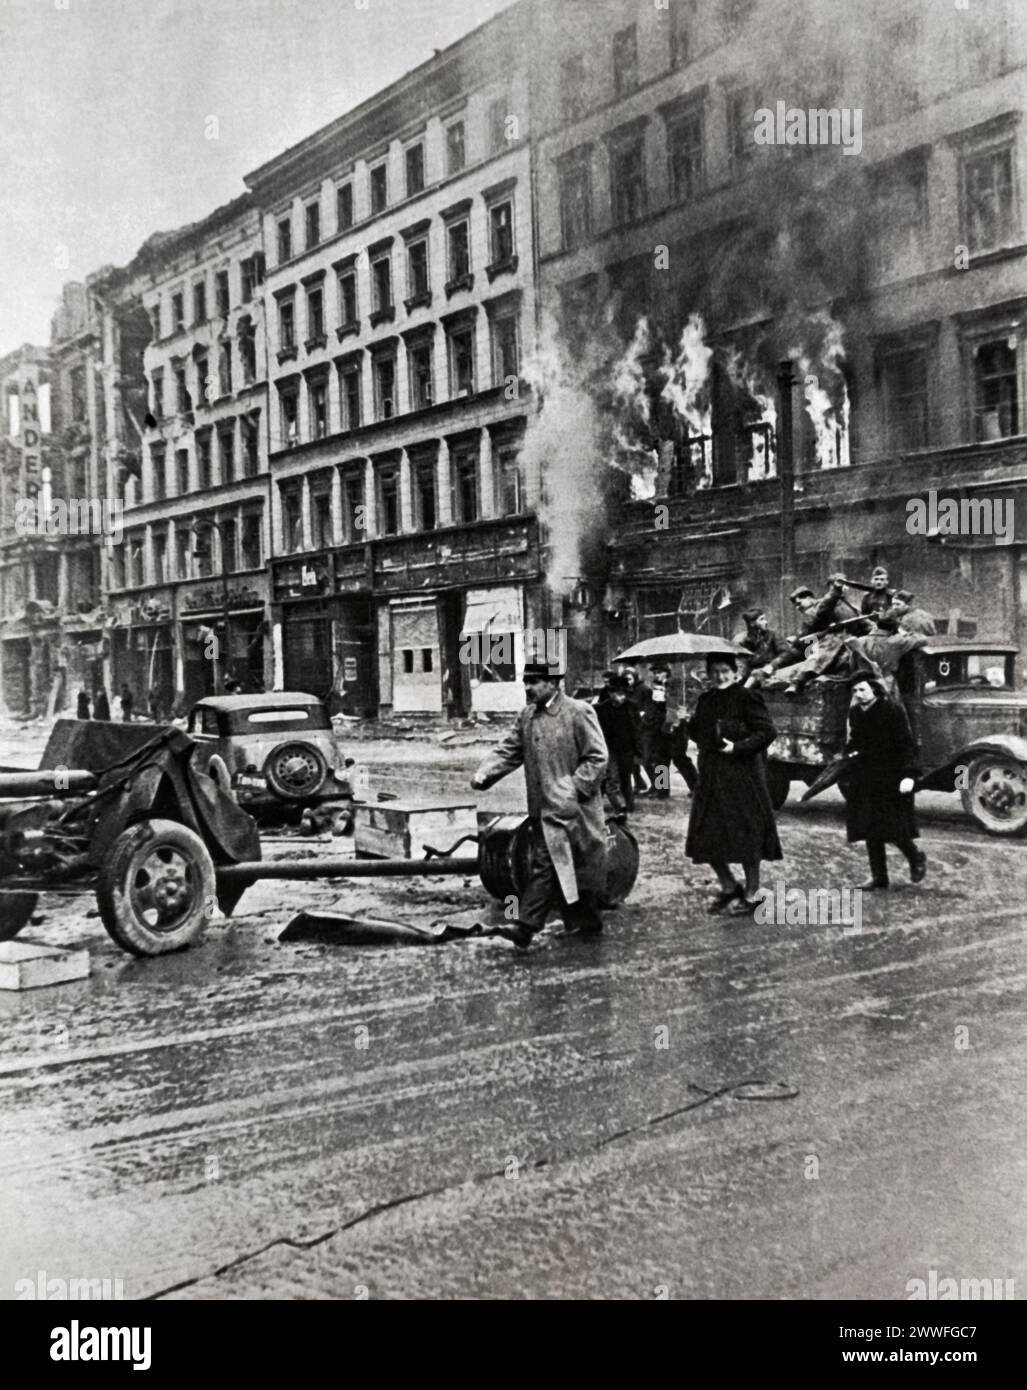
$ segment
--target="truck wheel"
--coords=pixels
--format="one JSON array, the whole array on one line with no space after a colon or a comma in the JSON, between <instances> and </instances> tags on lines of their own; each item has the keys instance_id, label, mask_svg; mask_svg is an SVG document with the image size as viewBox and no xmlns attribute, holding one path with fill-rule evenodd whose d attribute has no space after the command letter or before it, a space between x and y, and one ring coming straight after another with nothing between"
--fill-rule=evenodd
<instances>
[{"instance_id":1,"label":"truck wheel","mask_svg":"<svg viewBox=\"0 0 1027 1390\"><path fill-rule=\"evenodd\" d=\"M1010 836L1022 833L1027 827L1027 768L1015 759L997 754L984 754L971 762L967 775L967 786L961 789L961 797L964 809L990 834Z\"/></svg>"},{"instance_id":2,"label":"truck wheel","mask_svg":"<svg viewBox=\"0 0 1027 1390\"><path fill-rule=\"evenodd\" d=\"M110 936L124 949L140 956L154 956L184 948L199 936L207 920L210 905L217 899L214 865L204 843L196 833L179 823L155 818L132 825L119 836L99 874L96 894L101 919Z\"/></svg>"},{"instance_id":3,"label":"truck wheel","mask_svg":"<svg viewBox=\"0 0 1027 1390\"><path fill-rule=\"evenodd\" d=\"M787 764L770 762L767 769L769 794L772 806L775 811L783 807L789 794L791 779L791 767Z\"/></svg>"},{"instance_id":4,"label":"truck wheel","mask_svg":"<svg viewBox=\"0 0 1027 1390\"><path fill-rule=\"evenodd\" d=\"M263 770L270 790L281 799L289 801L304 800L316 795L325 784L329 771L327 761L319 749L312 745L297 741L283 743L272 749L265 762Z\"/></svg>"},{"instance_id":5,"label":"truck wheel","mask_svg":"<svg viewBox=\"0 0 1027 1390\"><path fill-rule=\"evenodd\" d=\"M38 906L38 894L27 890L0 890L0 941L13 939L23 927L29 923Z\"/></svg>"}]
</instances>

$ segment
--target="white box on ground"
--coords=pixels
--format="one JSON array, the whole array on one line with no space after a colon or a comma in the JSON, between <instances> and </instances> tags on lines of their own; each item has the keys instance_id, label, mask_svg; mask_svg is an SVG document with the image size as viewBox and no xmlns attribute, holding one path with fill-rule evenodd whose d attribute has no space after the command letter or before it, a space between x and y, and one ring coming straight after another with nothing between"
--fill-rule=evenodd
<instances>
[{"instance_id":1,"label":"white box on ground","mask_svg":"<svg viewBox=\"0 0 1027 1390\"><path fill-rule=\"evenodd\" d=\"M397 800L378 803L363 803L356 806L354 838L356 851L361 854L391 858L423 859L426 845L443 850L449 849L460 836L477 833L476 803L452 798L430 801ZM456 854L474 854L474 845L461 845Z\"/></svg>"},{"instance_id":2,"label":"white box on ground","mask_svg":"<svg viewBox=\"0 0 1027 1390\"><path fill-rule=\"evenodd\" d=\"M89 977L89 950L70 950L24 941L11 940L0 943L0 989L16 991L59 984Z\"/></svg>"}]
</instances>

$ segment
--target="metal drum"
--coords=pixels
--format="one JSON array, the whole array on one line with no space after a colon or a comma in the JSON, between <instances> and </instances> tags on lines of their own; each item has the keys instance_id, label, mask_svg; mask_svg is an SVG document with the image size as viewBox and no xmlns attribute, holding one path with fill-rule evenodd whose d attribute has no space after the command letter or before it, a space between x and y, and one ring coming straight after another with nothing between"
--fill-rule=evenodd
<instances>
[{"instance_id":1,"label":"metal drum","mask_svg":"<svg viewBox=\"0 0 1027 1390\"><path fill-rule=\"evenodd\" d=\"M502 822L479 840L479 874L483 885L492 896L499 899L520 894L527 879L529 863L531 828L529 820L504 817ZM639 863L638 845L634 837L623 825L607 819L606 883L599 902L603 908L613 908L628 896L637 878Z\"/></svg>"}]
</instances>

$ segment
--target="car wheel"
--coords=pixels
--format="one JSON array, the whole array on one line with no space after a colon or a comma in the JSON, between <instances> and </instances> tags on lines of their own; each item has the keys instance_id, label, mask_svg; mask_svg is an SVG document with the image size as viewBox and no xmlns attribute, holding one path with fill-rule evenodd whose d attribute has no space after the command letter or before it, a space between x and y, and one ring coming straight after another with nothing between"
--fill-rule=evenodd
<instances>
[{"instance_id":1,"label":"car wheel","mask_svg":"<svg viewBox=\"0 0 1027 1390\"><path fill-rule=\"evenodd\" d=\"M208 918L211 906L216 900L216 878L213 862L200 836L178 822L156 819L133 824L119 836L99 873L96 895L100 916L107 931L122 948L140 956L154 956L185 948L199 936Z\"/></svg>"},{"instance_id":2,"label":"car wheel","mask_svg":"<svg viewBox=\"0 0 1027 1390\"><path fill-rule=\"evenodd\" d=\"M1027 826L1027 769L1014 758L997 754L986 754L976 758L970 765L966 776L967 785L960 790L964 809L990 834L1011 836L1023 833Z\"/></svg>"},{"instance_id":3,"label":"car wheel","mask_svg":"<svg viewBox=\"0 0 1027 1390\"><path fill-rule=\"evenodd\" d=\"M29 923L37 908L39 894L26 890L2 890L0 894L0 941L13 939L23 927Z\"/></svg>"},{"instance_id":4,"label":"car wheel","mask_svg":"<svg viewBox=\"0 0 1027 1390\"><path fill-rule=\"evenodd\" d=\"M268 786L275 795L284 800L291 801L305 800L316 795L323 787L328 778L329 770L327 760L318 748L310 744L296 741L279 744L268 754L263 770Z\"/></svg>"}]
</instances>

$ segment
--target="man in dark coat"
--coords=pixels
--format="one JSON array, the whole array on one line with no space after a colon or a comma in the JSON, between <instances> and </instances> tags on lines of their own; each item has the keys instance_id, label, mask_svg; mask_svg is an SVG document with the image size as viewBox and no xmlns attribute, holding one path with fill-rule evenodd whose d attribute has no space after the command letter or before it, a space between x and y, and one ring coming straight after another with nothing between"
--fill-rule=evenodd
<instances>
[{"instance_id":1,"label":"man in dark coat","mask_svg":"<svg viewBox=\"0 0 1027 1390\"><path fill-rule=\"evenodd\" d=\"M604 787L611 804L616 811L634 812L634 794L633 775L635 760L642 752L637 709L628 702L629 683L626 678L610 672L607 684L608 698L596 704L598 721L607 745L609 760Z\"/></svg>"},{"instance_id":2,"label":"man in dark coat","mask_svg":"<svg viewBox=\"0 0 1027 1390\"><path fill-rule=\"evenodd\" d=\"M472 789L485 789L519 767L524 766L531 834L529 881L520 897L515 925L500 932L522 948L529 945L533 935L542 930L550 910L562 907L566 924L584 934L595 934L603 929L598 902L605 882L607 837L601 787L608 762L607 749L593 706L566 696L560 688L561 674L545 664L526 663L523 678L529 702L511 731L478 768L471 780Z\"/></svg>"},{"instance_id":3,"label":"man in dark coat","mask_svg":"<svg viewBox=\"0 0 1027 1390\"><path fill-rule=\"evenodd\" d=\"M649 794L665 800L671 796L669 781L673 750L671 707L668 695L669 668L665 663L655 662L650 667L650 682L642 687L639 696L639 716L641 732L643 766L650 783Z\"/></svg>"},{"instance_id":4,"label":"man in dark coat","mask_svg":"<svg viewBox=\"0 0 1027 1390\"><path fill-rule=\"evenodd\" d=\"M770 664L770 671L774 672L776 683L785 684L787 694L798 694L810 680L838 669L848 658L842 633L829 633L825 629L837 624L859 618L857 611L844 597L844 575L836 574L831 576L828 592L818 601L809 586L799 586L790 597L802 617L802 628L799 634L787 640L792 653L802 651L802 658L796 664L791 664L791 653L777 658ZM870 623L866 621L852 626L845 635L856 635L869 631Z\"/></svg>"},{"instance_id":5,"label":"man in dark coat","mask_svg":"<svg viewBox=\"0 0 1027 1390\"><path fill-rule=\"evenodd\" d=\"M918 771L916 748L903 707L885 698L880 682L861 674L853 679L849 739L846 749L849 761L840 780L846 795L847 836L850 843L865 840L872 878L861 886L865 892L889 887L885 844L896 844L909 863L911 880L917 884L926 874L926 856L914 843L918 835L914 802L915 779Z\"/></svg>"},{"instance_id":6,"label":"man in dark coat","mask_svg":"<svg viewBox=\"0 0 1027 1390\"><path fill-rule=\"evenodd\" d=\"M90 720L90 702L88 694L85 690L80 690L77 697L77 707L76 718L80 720Z\"/></svg>"},{"instance_id":7,"label":"man in dark coat","mask_svg":"<svg viewBox=\"0 0 1027 1390\"><path fill-rule=\"evenodd\" d=\"M103 722L109 722L111 719L111 714L109 700L105 688L101 686L96 693L94 704L94 719Z\"/></svg>"},{"instance_id":8,"label":"man in dark coat","mask_svg":"<svg viewBox=\"0 0 1027 1390\"><path fill-rule=\"evenodd\" d=\"M735 917L755 910L761 861L782 858L766 777L766 750L777 735L761 693L738 684L735 657L718 656L708 659L707 670L714 687L699 697L690 725L691 735L699 750L698 778L686 839L686 853L694 862L711 864L722 890L709 906L714 913L725 908ZM731 872L731 863L740 863L744 871L744 889Z\"/></svg>"},{"instance_id":9,"label":"man in dark coat","mask_svg":"<svg viewBox=\"0 0 1027 1390\"><path fill-rule=\"evenodd\" d=\"M750 674L745 684L750 688L759 688L763 682L765 669L780 658L794 661L803 659L801 653L794 651L793 647L778 633L770 627L768 617L763 609L754 608L744 611L742 616L746 626L745 633L733 639L752 654L749 664Z\"/></svg>"},{"instance_id":10,"label":"man in dark coat","mask_svg":"<svg viewBox=\"0 0 1027 1390\"><path fill-rule=\"evenodd\" d=\"M131 722L134 702L134 697L127 683L124 683L121 690L120 698L120 702L122 713L122 718L124 722Z\"/></svg>"}]
</instances>

